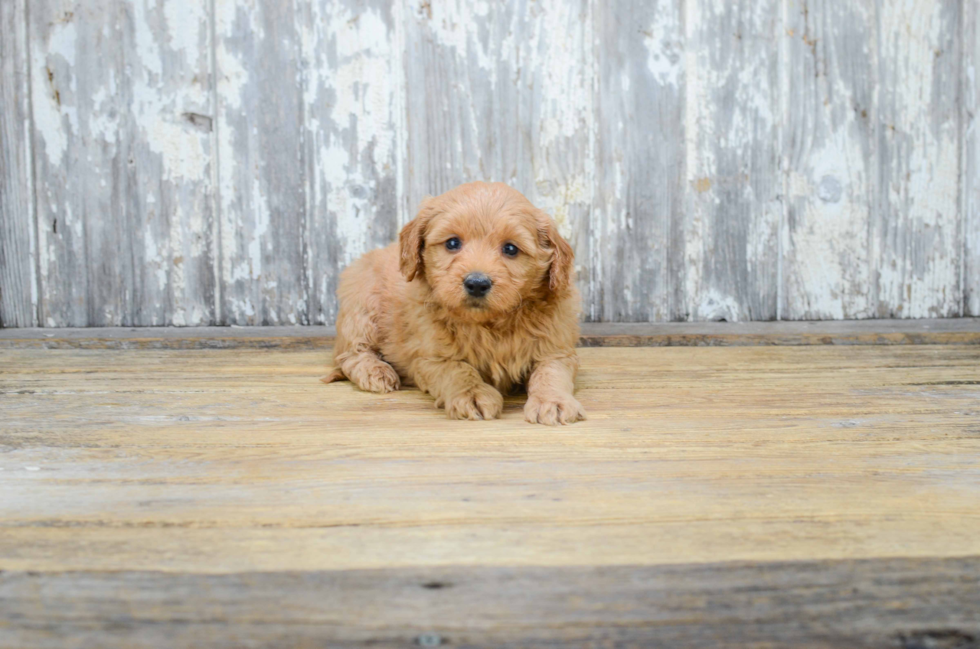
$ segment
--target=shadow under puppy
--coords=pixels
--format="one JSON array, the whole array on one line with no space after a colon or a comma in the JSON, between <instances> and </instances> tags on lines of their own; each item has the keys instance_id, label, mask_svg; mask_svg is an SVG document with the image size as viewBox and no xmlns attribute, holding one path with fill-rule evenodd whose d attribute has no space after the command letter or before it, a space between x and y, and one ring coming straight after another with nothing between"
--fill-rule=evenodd
<instances>
[{"instance_id":1,"label":"shadow under puppy","mask_svg":"<svg viewBox=\"0 0 980 649\"><path fill-rule=\"evenodd\" d=\"M453 419L491 419L500 416L504 393L526 384L528 398L524 411L528 422L552 425L573 423L586 417L582 406L573 396L577 359L579 295L571 280L574 254L548 215L531 204L522 194L505 184L474 182L424 201L416 218L404 227L396 244L367 253L342 273L338 293L340 303L334 361L337 368L321 380L327 383L347 377L363 390L384 393L412 384L435 397L436 403Z\"/></svg>"}]
</instances>

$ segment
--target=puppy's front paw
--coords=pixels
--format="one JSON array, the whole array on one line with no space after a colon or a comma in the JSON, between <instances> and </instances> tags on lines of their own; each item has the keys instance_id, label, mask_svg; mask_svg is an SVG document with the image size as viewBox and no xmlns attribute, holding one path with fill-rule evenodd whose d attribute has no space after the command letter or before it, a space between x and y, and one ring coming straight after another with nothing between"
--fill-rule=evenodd
<instances>
[{"instance_id":1,"label":"puppy's front paw","mask_svg":"<svg viewBox=\"0 0 980 649\"><path fill-rule=\"evenodd\" d=\"M445 404L445 409L448 417L452 419L487 420L499 417L503 406L503 398L499 391L487 384L483 383L450 397Z\"/></svg>"},{"instance_id":2,"label":"puppy's front paw","mask_svg":"<svg viewBox=\"0 0 980 649\"><path fill-rule=\"evenodd\" d=\"M361 389L369 392L382 393L387 393L398 390L400 386L400 379L394 368L386 362L376 358L366 358L351 367L349 378Z\"/></svg>"},{"instance_id":3,"label":"puppy's front paw","mask_svg":"<svg viewBox=\"0 0 980 649\"><path fill-rule=\"evenodd\" d=\"M538 396L530 396L524 408L526 422L537 423L547 425L560 425L571 424L577 421L586 419L585 411L580 403L570 395L543 398Z\"/></svg>"}]
</instances>

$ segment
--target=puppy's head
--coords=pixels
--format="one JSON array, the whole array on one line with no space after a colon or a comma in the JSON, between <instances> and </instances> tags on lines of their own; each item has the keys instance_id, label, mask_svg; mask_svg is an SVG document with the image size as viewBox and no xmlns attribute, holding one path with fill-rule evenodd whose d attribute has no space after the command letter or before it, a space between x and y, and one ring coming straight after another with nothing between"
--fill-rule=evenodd
<instances>
[{"instance_id":1,"label":"puppy's head","mask_svg":"<svg viewBox=\"0 0 980 649\"><path fill-rule=\"evenodd\" d=\"M458 318L476 321L489 321L502 314L516 310L525 300L546 298L550 295L562 295L569 290L573 263L573 251L557 230L551 218L531 204L522 194L505 184L476 182L460 186L442 195L424 201L416 218L404 227L400 235L400 268L406 279L427 282L435 299Z\"/></svg>"}]
</instances>

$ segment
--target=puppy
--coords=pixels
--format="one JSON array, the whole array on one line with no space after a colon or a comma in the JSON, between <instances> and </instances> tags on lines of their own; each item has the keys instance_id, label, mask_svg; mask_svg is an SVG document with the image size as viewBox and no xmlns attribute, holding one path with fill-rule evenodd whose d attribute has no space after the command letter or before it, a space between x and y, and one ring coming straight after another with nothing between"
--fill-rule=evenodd
<instances>
[{"instance_id":1,"label":"puppy","mask_svg":"<svg viewBox=\"0 0 980 649\"><path fill-rule=\"evenodd\" d=\"M502 183L473 182L424 201L415 219L404 227L396 244L367 253L341 274L334 371L323 379L324 383L347 378L363 390L384 393L412 384L432 395L450 419L495 419L501 414L504 393L525 384L528 396L524 410L526 421L550 425L569 424L585 418L584 410L573 394L578 359L575 348L578 337L579 296L571 280L573 252L548 215L531 204L521 193Z\"/></svg>"}]
</instances>

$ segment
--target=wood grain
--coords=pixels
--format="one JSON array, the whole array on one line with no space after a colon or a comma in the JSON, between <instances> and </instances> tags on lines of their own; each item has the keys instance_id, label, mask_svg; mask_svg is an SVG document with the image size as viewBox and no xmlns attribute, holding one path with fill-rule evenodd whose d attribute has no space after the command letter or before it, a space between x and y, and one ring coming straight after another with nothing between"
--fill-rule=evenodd
<instances>
[{"instance_id":1,"label":"wood grain","mask_svg":"<svg viewBox=\"0 0 980 649\"><path fill-rule=\"evenodd\" d=\"M398 140L396 131L402 75L391 2L387 0L308 0L298 3L296 26L302 44L304 141L309 223L304 235L309 239L303 270L309 283L309 323L333 323L337 312L336 292L340 271L365 252L383 246L398 238Z\"/></svg>"},{"instance_id":2,"label":"wood grain","mask_svg":"<svg viewBox=\"0 0 980 649\"><path fill-rule=\"evenodd\" d=\"M505 181L525 193L531 201L551 214L576 251L576 273L587 315L592 315L592 249L590 217L594 176L591 139L593 112L592 26L590 4L584 0L545 4L524 0L504 3L454 0L447 2L406 2L404 66L406 148L404 168L405 219L411 218L422 199L471 180Z\"/></svg>"},{"instance_id":3,"label":"wood grain","mask_svg":"<svg viewBox=\"0 0 980 649\"><path fill-rule=\"evenodd\" d=\"M786 222L782 235L782 319L849 319L870 317L873 313L870 225L873 193L877 188L878 161L876 144L877 16L874 1L845 3L808 0L790 4L784 40L788 43L786 103L788 115L784 144L787 159Z\"/></svg>"},{"instance_id":4,"label":"wood grain","mask_svg":"<svg viewBox=\"0 0 980 649\"><path fill-rule=\"evenodd\" d=\"M980 399L980 346L942 346L583 349L577 396L589 413L589 421L557 430L524 423L521 397L508 398L502 419L465 425L446 419L415 389L382 396L359 392L348 383L325 386L316 381L326 368L328 352L246 350L160 351L0 350L0 389L4 412L0 460L0 570L68 571L145 570L216 573L474 565L491 566L654 565L711 562L967 556L980 554L977 403Z\"/></svg>"},{"instance_id":5,"label":"wood grain","mask_svg":"<svg viewBox=\"0 0 980 649\"><path fill-rule=\"evenodd\" d=\"M210 575L150 572L0 573L0 645L60 649L79 647L325 647L405 647L410 646L519 647L771 647L775 646L976 649L980 626L974 603L980 599L980 558L973 557L939 560L894 559L752 564L534 568L445 567L301 573L287 572Z\"/></svg>"},{"instance_id":6,"label":"wood grain","mask_svg":"<svg viewBox=\"0 0 980 649\"><path fill-rule=\"evenodd\" d=\"M626 323L584 323L581 328L580 347L747 346L870 345L915 345L980 344L980 318L927 320L890 320L787 322L630 324ZM174 350L251 348L256 349L327 349L332 345L335 333L334 327L264 327L17 329L0 330L0 349L53 349Z\"/></svg>"},{"instance_id":7,"label":"wood grain","mask_svg":"<svg viewBox=\"0 0 980 649\"><path fill-rule=\"evenodd\" d=\"M963 145L961 192L962 210L965 228L962 271L963 283L963 316L980 316L980 128L978 122L980 107L980 36L980 7L974 2L964 2L962 35L963 59L960 79L962 100L960 129Z\"/></svg>"},{"instance_id":8,"label":"wood grain","mask_svg":"<svg viewBox=\"0 0 980 649\"><path fill-rule=\"evenodd\" d=\"M211 210L211 119L209 21L205 5L148 1L92 3L61 0L30 2L31 76L36 168L41 291L40 320L45 326L190 325L212 324L215 279L212 271Z\"/></svg>"},{"instance_id":9,"label":"wood grain","mask_svg":"<svg viewBox=\"0 0 980 649\"><path fill-rule=\"evenodd\" d=\"M687 318L683 302L684 260L682 255L686 181L684 113L685 78L682 3L677 0L642 1L620 0L595 4L597 67L596 123L595 290L591 316L610 321L661 321Z\"/></svg>"},{"instance_id":10,"label":"wood grain","mask_svg":"<svg viewBox=\"0 0 980 649\"><path fill-rule=\"evenodd\" d=\"M329 350L0 350L0 494L0 646L62 647L173 646L485 646L819 646L976 647L980 624L975 603L980 595L980 426L980 345L583 349L577 395L591 419L559 430L524 423L520 398L507 398L502 420L460 423L445 419L426 396L412 389L382 396L360 392L348 384L319 384Z\"/></svg>"},{"instance_id":11,"label":"wood grain","mask_svg":"<svg viewBox=\"0 0 980 649\"><path fill-rule=\"evenodd\" d=\"M246 0L214 0L217 122L217 141L219 160L220 220L221 324L248 325L309 324L310 282L306 275L308 250L309 204L312 179L306 178L311 167L306 157L313 147L306 147L304 125L305 100L301 64L303 35L298 25L297 0L273 3L257 3Z\"/></svg>"},{"instance_id":12,"label":"wood grain","mask_svg":"<svg viewBox=\"0 0 980 649\"><path fill-rule=\"evenodd\" d=\"M878 146L881 179L872 244L877 274L877 317L944 317L962 314L961 263L963 227L960 216L958 187L960 150L959 126L960 3L946 0L920 0L909 3L886 0L879 7L880 28L878 110Z\"/></svg>"},{"instance_id":13,"label":"wood grain","mask_svg":"<svg viewBox=\"0 0 980 649\"><path fill-rule=\"evenodd\" d=\"M4 106L0 114L0 327L26 327L37 326L36 302L37 298L36 269L35 218L30 124L28 42L26 32L26 0L12 0L0 5L0 105Z\"/></svg>"},{"instance_id":14,"label":"wood grain","mask_svg":"<svg viewBox=\"0 0 980 649\"><path fill-rule=\"evenodd\" d=\"M687 269L684 293L687 307L683 320L771 320L777 317L778 229L782 216L779 130L781 66L785 66L779 46L781 3L775 0L753 2L718 0L697 0L685 4L686 82L687 175L690 200L685 214L684 253Z\"/></svg>"},{"instance_id":15,"label":"wood grain","mask_svg":"<svg viewBox=\"0 0 980 649\"><path fill-rule=\"evenodd\" d=\"M0 324L7 326L279 325L330 324L336 315L335 287L340 270L365 250L388 243L424 197L473 178L508 181L553 215L574 246L586 320L600 322L943 317L980 314L980 184L976 158L976 3L951 0L829 2L822 0L599 2L368 0L296 0L273 4L242 0L36 0L10 0L4 7L3 97L17 109L2 116L4 174L0 226Z\"/></svg>"}]
</instances>

